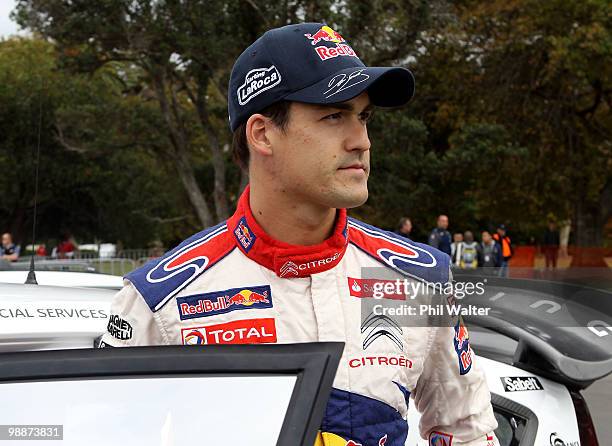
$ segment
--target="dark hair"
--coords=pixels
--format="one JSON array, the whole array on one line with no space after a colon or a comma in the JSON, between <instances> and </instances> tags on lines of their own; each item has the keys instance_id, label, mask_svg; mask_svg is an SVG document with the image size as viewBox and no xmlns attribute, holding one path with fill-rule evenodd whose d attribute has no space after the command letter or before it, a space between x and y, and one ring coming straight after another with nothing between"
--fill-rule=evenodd
<instances>
[{"instance_id":1,"label":"dark hair","mask_svg":"<svg viewBox=\"0 0 612 446\"><path fill-rule=\"evenodd\" d=\"M246 133L246 122L244 122L233 132L232 145L232 152L234 160L242 170L248 170L250 155ZM289 116L291 101L279 101L267 107L258 113L270 118L275 125L284 131L289 120Z\"/></svg>"},{"instance_id":2,"label":"dark hair","mask_svg":"<svg viewBox=\"0 0 612 446\"><path fill-rule=\"evenodd\" d=\"M401 217L398 223L398 230L402 230L401 229L404 225L406 222L410 221L410 223L412 223L409 217Z\"/></svg>"}]
</instances>

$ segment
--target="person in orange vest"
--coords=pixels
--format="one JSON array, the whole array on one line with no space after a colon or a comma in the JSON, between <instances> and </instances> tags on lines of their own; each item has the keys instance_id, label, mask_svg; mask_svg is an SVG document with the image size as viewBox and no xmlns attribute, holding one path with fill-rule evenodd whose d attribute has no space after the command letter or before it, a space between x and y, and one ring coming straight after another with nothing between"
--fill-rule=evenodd
<instances>
[{"instance_id":1,"label":"person in orange vest","mask_svg":"<svg viewBox=\"0 0 612 446\"><path fill-rule=\"evenodd\" d=\"M498 271L500 277L508 277L508 263L513 255L513 248L510 237L506 236L506 227L504 224L500 224L497 229L497 233L493 235L494 240L500 245L502 253L502 260L501 265Z\"/></svg>"}]
</instances>

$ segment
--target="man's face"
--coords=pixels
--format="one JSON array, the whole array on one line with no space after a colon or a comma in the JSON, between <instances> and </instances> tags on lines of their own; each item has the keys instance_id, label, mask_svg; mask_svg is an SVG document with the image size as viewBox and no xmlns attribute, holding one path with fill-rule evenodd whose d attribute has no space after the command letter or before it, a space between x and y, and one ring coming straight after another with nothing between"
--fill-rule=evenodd
<instances>
[{"instance_id":1,"label":"man's face","mask_svg":"<svg viewBox=\"0 0 612 446\"><path fill-rule=\"evenodd\" d=\"M488 244L491 242L492 238L489 232L483 232L482 235L482 241L487 244Z\"/></svg>"},{"instance_id":2,"label":"man's face","mask_svg":"<svg viewBox=\"0 0 612 446\"><path fill-rule=\"evenodd\" d=\"M438 228L440 228L446 230L448 227L448 217L444 215L440 215L442 216L439 216L437 224L438 224Z\"/></svg>"},{"instance_id":3,"label":"man's face","mask_svg":"<svg viewBox=\"0 0 612 446\"><path fill-rule=\"evenodd\" d=\"M412 225L409 219L402 225L401 231L404 233L410 233L412 229Z\"/></svg>"},{"instance_id":4,"label":"man's face","mask_svg":"<svg viewBox=\"0 0 612 446\"><path fill-rule=\"evenodd\" d=\"M367 182L370 168L369 155L370 144L366 124L373 111L367 93L363 93L352 100L332 106L321 106L294 102L291 107L289 121L284 131L280 130L271 132L269 136L273 153L266 163L266 168L273 177L280 192L289 194L297 200L331 208L351 208L363 204L368 198Z\"/></svg>"},{"instance_id":5,"label":"man's face","mask_svg":"<svg viewBox=\"0 0 612 446\"><path fill-rule=\"evenodd\" d=\"M500 236L504 237L506 233L505 229L501 228L497 228L497 232Z\"/></svg>"},{"instance_id":6,"label":"man's face","mask_svg":"<svg viewBox=\"0 0 612 446\"><path fill-rule=\"evenodd\" d=\"M5 246L9 246L12 242L11 236L8 234L6 233L2 235L2 245Z\"/></svg>"},{"instance_id":7,"label":"man's face","mask_svg":"<svg viewBox=\"0 0 612 446\"><path fill-rule=\"evenodd\" d=\"M455 243L459 243L463 241L463 234L459 233L455 233L453 237Z\"/></svg>"}]
</instances>

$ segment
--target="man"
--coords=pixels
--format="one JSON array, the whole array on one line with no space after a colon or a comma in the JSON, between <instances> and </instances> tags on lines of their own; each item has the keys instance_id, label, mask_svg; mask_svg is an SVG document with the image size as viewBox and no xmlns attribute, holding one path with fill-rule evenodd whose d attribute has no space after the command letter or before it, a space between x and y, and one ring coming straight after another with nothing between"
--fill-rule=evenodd
<instances>
[{"instance_id":1,"label":"man","mask_svg":"<svg viewBox=\"0 0 612 446\"><path fill-rule=\"evenodd\" d=\"M479 255L478 266L482 268L485 274L494 274L497 272L497 268L501 266L502 262L502 255L500 245L495 242L488 231L483 231L481 235L482 239Z\"/></svg>"},{"instance_id":2,"label":"man","mask_svg":"<svg viewBox=\"0 0 612 446\"><path fill-rule=\"evenodd\" d=\"M404 446L406 438L409 395L422 415L420 433L433 444L474 445L498 445L492 432L496 425L484 376L473 358L466 329L459 320L454 326L389 328L376 316L370 324L361 315L361 304L367 297L361 268L372 267L397 271L421 282L449 283L449 257L429 248L347 217L346 209L362 205L368 197L367 181L370 168L370 143L366 127L373 106L403 106L414 94L412 73L402 68L366 68L340 34L322 24L311 23L288 26L268 31L240 55L231 73L228 97L234 153L241 166L249 171L250 184L241 196L235 214L226 221L195 235L162 257L127 275L124 287L112 305L108 331L103 337L102 346L167 344L284 343L327 341L344 341L346 345L316 445Z\"/></svg>"},{"instance_id":3,"label":"man","mask_svg":"<svg viewBox=\"0 0 612 446\"><path fill-rule=\"evenodd\" d=\"M412 224L410 218L406 217L402 217L399 221L397 230L395 233L403 237L410 238L412 229Z\"/></svg>"},{"instance_id":4,"label":"man","mask_svg":"<svg viewBox=\"0 0 612 446\"><path fill-rule=\"evenodd\" d=\"M493 235L494 240L500 245L502 259L501 264L498 271L500 277L508 277L508 267L509 261L513 255L513 248L510 237L506 236L506 227L504 224L500 224L497 229L497 233Z\"/></svg>"},{"instance_id":5,"label":"man","mask_svg":"<svg viewBox=\"0 0 612 446\"><path fill-rule=\"evenodd\" d=\"M462 254L463 242L463 238L464 238L462 233L458 232L458 233L453 234L453 242L451 245L451 263L452 267L460 267L460 263Z\"/></svg>"},{"instance_id":6,"label":"man","mask_svg":"<svg viewBox=\"0 0 612 446\"><path fill-rule=\"evenodd\" d=\"M447 215L440 215L437 220L437 227L432 230L429 237L429 245L432 246L449 255L451 255L451 233L447 230L449 223Z\"/></svg>"},{"instance_id":7,"label":"man","mask_svg":"<svg viewBox=\"0 0 612 446\"><path fill-rule=\"evenodd\" d=\"M545 257L545 263L547 270L549 267L554 270L557 266L557 263L559 250L560 240L560 235L558 230L554 221L549 221L548 224L547 230L545 231L542 244Z\"/></svg>"},{"instance_id":8,"label":"man","mask_svg":"<svg viewBox=\"0 0 612 446\"><path fill-rule=\"evenodd\" d=\"M11 262L14 262L18 260L20 250L18 246L13 243L11 234L7 232L2 235L2 244L0 247L0 259Z\"/></svg>"},{"instance_id":9,"label":"man","mask_svg":"<svg viewBox=\"0 0 612 446\"><path fill-rule=\"evenodd\" d=\"M459 259L459 267L462 269L476 269L478 266L478 262L479 250L480 248L475 240L472 232L468 230L465 232L461 255Z\"/></svg>"}]
</instances>

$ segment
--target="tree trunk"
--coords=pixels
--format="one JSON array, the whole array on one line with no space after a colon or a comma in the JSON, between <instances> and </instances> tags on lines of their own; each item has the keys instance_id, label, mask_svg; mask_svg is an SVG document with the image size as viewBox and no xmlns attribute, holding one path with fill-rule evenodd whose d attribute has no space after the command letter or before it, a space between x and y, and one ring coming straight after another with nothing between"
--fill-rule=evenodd
<instances>
[{"instance_id":1,"label":"tree trunk","mask_svg":"<svg viewBox=\"0 0 612 446\"><path fill-rule=\"evenodd\" d=\"M13 243L21 245L21 251L25 252L25 246L31 241L31 232L32 228L31 223L26 226L27 219L26 218L26 208L22 206L17 206L12 212L9 218L9 231L12 235Z\"/></svg>"},{"instance_id":2,"label":"tree trunk","mask_svg":"<svg viewBox=\"0 0 612 446\"><path fill-rule=\"evenodd\" d=\"M190 200L204 228L206 228L214 225L213 219L210 213L209 208L201 191L198 184L192 167L190 158L188 153L181 149L177 149L175 160L178 174Z\"/></svg>"},{"instance_id":3,"label":"tree trunk","mask_svg":"<svg viewBox=\"0 0 612 446\"><path fill-rule=\"evenodd\" d=\"M178 174L184 187L190 201L203 227L211 227L214 223L208 205L195 177L195 173L191 164L187 143L187 138L184 131L176 105L171 111L166 94L166 77L164 73L156 72L152 72L156 95L168 130L169 137L174 149L174 155L173 157Z\"/></svg>"},{"instance_id":4,"label":"tree trunk","mask_svg":"<svg viewBox=\"0 0 612 446\"><path fill-rule=\"evenodd\" d=\"M212 154L212 158L214 173L214 190L213 194L216 214L219 221L227 219L229 215L226 186L226 170L225 161L219 139L209 119L202 92L200 91L197 98L197 110L200 122L207 136Z\"/></svg>"}]
</instances>

